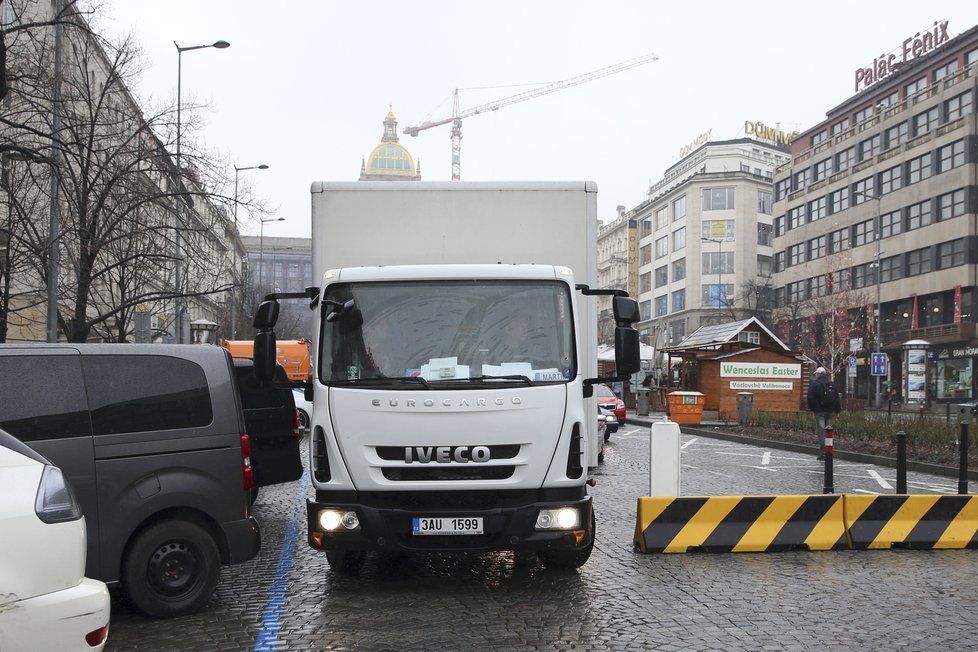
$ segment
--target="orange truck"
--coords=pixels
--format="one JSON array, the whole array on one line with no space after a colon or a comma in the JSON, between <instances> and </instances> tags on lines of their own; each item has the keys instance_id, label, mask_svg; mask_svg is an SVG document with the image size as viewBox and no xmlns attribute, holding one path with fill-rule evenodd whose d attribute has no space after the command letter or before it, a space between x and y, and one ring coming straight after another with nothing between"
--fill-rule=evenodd
<instances>
[{"instance_id":1,"label":"orange truck","mask_svg":"<svg viewBox=\"0 0 978 652\"><path fill-rule=\"evenodd\" d=\"M276 345L276 353L277 361L285 370L289 379L293 381L304 381L308 379L311 371L310 362L310 344L305 338L297 340L279 340ZM224 340L223 347L228 350L233 357L253 358L253 350L254 344L253 340Z\"/></svg>"}]
</instances>

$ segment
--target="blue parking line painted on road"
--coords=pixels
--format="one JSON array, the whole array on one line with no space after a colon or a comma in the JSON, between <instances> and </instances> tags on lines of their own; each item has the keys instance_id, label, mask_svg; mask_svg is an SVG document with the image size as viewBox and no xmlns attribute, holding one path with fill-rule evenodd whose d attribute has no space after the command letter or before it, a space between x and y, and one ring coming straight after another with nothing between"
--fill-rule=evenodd
<instances>
[{"instance_id":1,"label":"blue parking line painted on road","mask_svg":"<svg viewBox=\"0 0 978 652\"><path fill-rule=\"evenodd\" d=\"M297 506L290 517L285 537L281 547L275 572L275 579L267 599L261 628L253 649L256 652L275 652L277 645L278 635L281 628L281 617L286 590L293 563L299 526L299 515L304 513L302 498L306 491L309 478L309 471L307 467L297 489L294 502Z\"/></svg>"}]
</instances>

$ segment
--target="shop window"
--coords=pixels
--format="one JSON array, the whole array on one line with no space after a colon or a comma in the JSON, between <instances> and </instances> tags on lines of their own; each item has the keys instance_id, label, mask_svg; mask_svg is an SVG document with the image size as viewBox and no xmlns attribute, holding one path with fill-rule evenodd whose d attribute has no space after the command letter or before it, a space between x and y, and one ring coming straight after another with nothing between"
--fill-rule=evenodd
<instances>
[{"instance_id":1,"label":"shop window","mask_svg":"<svg viewBox=\"0 0 978 652\"><path fill-rule=\"evenodd\" d=\"M937 360L937 376L936 399L971 399L973 387L973 359L968 358L964 359Z\"/></svg>"}]
</instances>

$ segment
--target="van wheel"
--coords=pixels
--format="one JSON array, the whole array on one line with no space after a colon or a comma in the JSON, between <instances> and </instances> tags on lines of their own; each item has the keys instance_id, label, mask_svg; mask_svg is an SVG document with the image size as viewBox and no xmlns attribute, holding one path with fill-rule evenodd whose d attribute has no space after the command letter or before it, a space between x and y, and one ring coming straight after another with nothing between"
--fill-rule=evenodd
<instances>
[{"instance_id":1,"label":"van wheel","mask_svg":"<svg viewBox=\"0 0 978 652\"><path fill-rule=\"evenodd\" d=\"M189 521L172 520L155 523L139 533L131 543L123 560L122 575L123 589L134 606L147 615L159 618L168 618L197 612L208 602L218 584L220 569L219 552L214 540L204 528Z\"/></svg>"},{"instance_id":2,"label":"van wheel","mask_svg":"<svg viewBox=\"0 0 978 652\"><path fill-rule=\"evenodd\" d=\"M300 432L304 432L308 430L310 426L310 422L309 415L303 410L297 410L299 418L299 426Z\"/></svg>"},{"instance_id":3,"label":"van wheel","mask_svg":"<svg viewBox=\"0 0 978 652\"><path fill-rule=\"evenodd\" d=\"M538 554L539 558L548 569L557 570L570 570L579 568L587 562L593 550L595 535L595 522L592 510L591 521L591 535L589 543L584 548L569 548L550 550L541 550Z\"/></svg>"},{"instance_id":4,"label":"van wheel","mask_svg":"<svg viewBox=\"0 0 978 652\"><path fill-rule=\"evenodd\" d=\"M341 574L350 575L354 575L359 573L365 563L366 555L366 551L348 550L326 551L326 556L331 569Z\"/></svg>"}]
</instances>

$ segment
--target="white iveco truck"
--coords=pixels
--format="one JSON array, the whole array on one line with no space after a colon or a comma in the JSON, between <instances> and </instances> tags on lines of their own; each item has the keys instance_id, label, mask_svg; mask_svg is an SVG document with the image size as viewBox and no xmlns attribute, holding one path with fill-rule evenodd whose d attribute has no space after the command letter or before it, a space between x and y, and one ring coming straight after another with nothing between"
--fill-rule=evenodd
<instances>
[{"instance_id":1,"label":"white iveco truck","mask_svg":"<svg viewBox=\"0 0 978 652\"><path fill-rule=\"evenodd\" d=\"M597 379L595 294L613 294L617 371L625 377L638 370L637 303L619 290L593 290L596 279L596 186L592 183L479 183L359 182L312 184L313 274L322 284L302 294L269 294L256 312L256 373L269 379L275 356L274 325L280 299L306 297L316 314L313 347L314 371L305 391L314 398L309 463L316 498L307 503L309 544L325 551L332 569L355 573L369 551L512 550L537 553L548 568L577 568L587 561L593 547L595 527L587 473L598 457L597 410L591 391Z\"/></svg>"}]
</instances>

